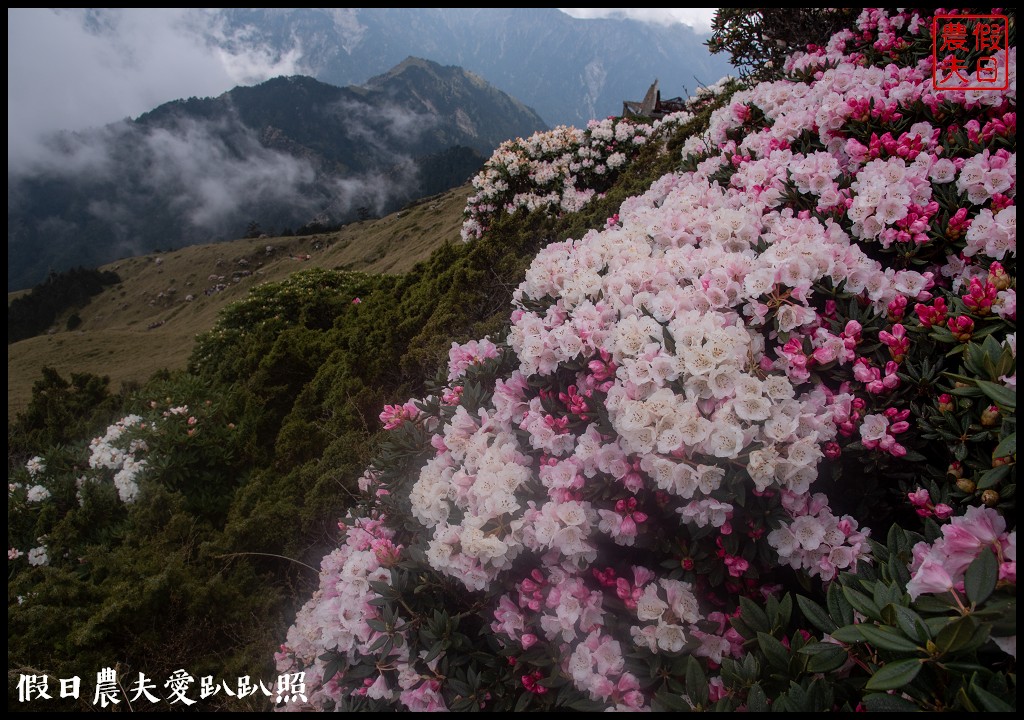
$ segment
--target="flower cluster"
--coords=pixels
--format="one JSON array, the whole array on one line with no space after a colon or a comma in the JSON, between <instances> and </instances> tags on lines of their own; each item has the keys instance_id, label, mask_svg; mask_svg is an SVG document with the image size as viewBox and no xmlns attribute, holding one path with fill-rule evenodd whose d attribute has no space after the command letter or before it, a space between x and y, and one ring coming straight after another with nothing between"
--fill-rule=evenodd
<instances>
[{"instance_id":1,"label":"flower cluster","mask_svg":"<svg viewBox=\"0 0 1024 720\"><path fill-rule=\"evenodd\" d=\"M942 526L942 536L933 543L918 543L913 549L912 577L907 586L908 593L915 598L924 593L942 594L952 590L964 592L964 574L981 553L992 552L997 560L999 581L1012 586L1016 585L1016 531L1008 532L1005 519L995 510L983 507L969 507L964 515L953 517L950 522Z\"/></svg>"},{"instance_id":2,"label":"flower cluster","mask_svg":"<svg viewBox=\"0 0 1024 720\"><path fill-rule=\"evenodd\" d=\"M476 193L468 199L461 235L464 242L480 238L496 217L522 210L531 211L540 210L556 214L577 212L613 182L615 178L635 160L640 150L651 143L658 142L665 131L687 123L695 117L691 111L680 111L650 123L615 117L591 121L585 130L564 126L502 143L472 182ZM687 104L694 109L726 88L730 78L724 78L711 86L700 90Z\"/></svg>"},{"instance_id":3,"label":"flower cluster","mask_svg":"<svg viewBox=\"0 0 1024 720\"><path fill-rule=\"evenodd\" d=\"M379 597L371 583L389 581L391 568L401 554L402 546L393 544L394 533L384 524L383 519L350 518L339 525L344 535L342 545L325 558L321 566L321 588L300 611L296 622L276 657L279 668L288 668L299 662L305 669L307 686L317 689L309 695L309 704L315 707L339 700L344 690L339 684L330 682L332 673L325 677L328 661L323 652L325 648L342 656L369 655L379 647L381 613L373 601ZM420 678L409 658L407 644L400 648L396 645L384 664L400 673L401 700L412 710L439 709L429 678ZM389 687L383 674L379 673L360 685L360 694L377 699L396 699L400 688Z\"/></svg>"},{"instance_id":4,"label":"flower cluster","mask_svg":"<svg viewBox=\"0 0 1024 720\"><path fill-rule=\"evenodd\" d=\"M515 662L516 691L529 704L563 681L596 708L646 709L682 694L675 685L658 686L673 658L684 657L703 674L767 642L734 617L755 600L779 605L779 590L795 573L806 586L832 582L870 562L878 508L863 508L865 487L904 510L908 495L919 518L951 519L942 541L915 549L911 595L952 587L982 546L998 548L1005 578L1015 577L1015 535L1001 518L998 495L945 488L921 495L898 484L930 460L918 450L965 459L973 452L965 439L952 448L944 425L955 395L991 429L1015 408L1015 368L1002 347L1014 348L1015 154L993 147L1014 132L1007 115L1016 87L995 99L934 91L926 62L888 62L915 45L900 39L928 32L928 17L864 11L858 32L843 31L828 46L795 56L789 67L803 78L756 85L713 114L707 132L684 143L682 168L625 202L603 228L541 249L515 294L506 342L454 345L441 396L384 410L394 446L366 478L368 517L388 516L410 549L408 567L467 592L496 649ZM472 695L469 685L429 666L439 655L409 633L375 656L372 633L412 624L411 608L383 591L340 608L324 599L364 587L334 569L351 551L348 540L326 560L319 596L304 609L288 637L309 638L301 651L278 657L282 671L321 667L325 657L338 657L338 672L316 692L340 708L368 694L415 709ZM593 124L585 134L564 129L504 148L479 180L476 204L505 197L521 175L542 188L589 154L566 153L561 144L630 143L651 135L623 122ZM997 116L984 149L958 136L952 118ZM752 680L730 688L724 674L707 681L702 694L738 707ZM930 361L946 354L965 362L940 396ZM986 489L1010 476L976 453L971 459ZM473 211L467 236L478 236L494 206ZM994 454L1000 435L988 428L970 439ZM877 488L880 469L901 478L890 488ZM553 196L537 205L566 210L562 193ZM421 695L406 696L412 664ZM382 666L398 675L383 686L375 678ZM992 532L966 538L973 521ZM397 470L398 447L414 458ZM887 62L872 65L866 57L884 51ZM380 608L401 607L384 620Z\"/></svg>"},{"instance_id":5,"label":"flower cluster","mask_svg":"<svg viewBox=\"0 0 1024 720\"><path fill-rule=\"evenodd\" d=\"M133 414L125 417L108 427L106 433L90 442L89 467L98 470L113 471L112 481L122 502L127 503L133 502L138 492L137 476L145 469L146 461L141 456L148 451L148 446L144 438L134 436L131 431L134 427L145 431L146 425L141 416ZM92 479L82 476L80 484Z\"/></svg>"}]
</instances>

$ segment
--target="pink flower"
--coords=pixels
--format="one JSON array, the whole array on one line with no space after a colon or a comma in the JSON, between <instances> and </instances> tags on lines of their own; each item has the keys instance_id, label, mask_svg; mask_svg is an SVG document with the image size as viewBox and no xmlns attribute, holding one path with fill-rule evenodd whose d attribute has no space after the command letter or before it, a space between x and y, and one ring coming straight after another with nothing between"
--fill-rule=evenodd
<instances>
[{"instance_id":1,"label":"pink flower","mask_svg":"<svg viewBox=\"0 0 1024 720\"><path fill-rule=\"evenodd\" d=\"M907 590L913 600L925 593L943 593L952 589L954 584L950 574L940 561L932 559L926 559L917 570L907 585Z\"/></svg>"},{"instance_id":2,"label":"pink flower","mask_svg":"<svg viewBox=\"0 0 1024 720\"><path fill-rule=\"evenodd\" d=\"M436 680L426 680L414 688L403 691L400 696L401 702L414 712L431 712L447 710L443 697L440 691L440 682Z\"/></svg>"},{"instance_id":3,"label":"pink flower","mask_svg":"<svg viewBox=\"0 0 1024 720\"><path fill-rule=\"evenodd\" d=\"M912 505L916 507L924 507L930 503L930 496L928 490L919 487L916 491L907 494Z\"/></svg>"},{"instance_id":4,"label":"pink flower","mask_svg":"<svg viewBox=\"0 0 1024 720\"><path fill-rule=\"evenodd\" d=\"M413 420L420 415L420 411L413 401L409 401L402 405L386 405L383 411L380 413L379 418L386 430L391 430L401 426L405 422L409 420Z\"/></svg>"}]
</instances>

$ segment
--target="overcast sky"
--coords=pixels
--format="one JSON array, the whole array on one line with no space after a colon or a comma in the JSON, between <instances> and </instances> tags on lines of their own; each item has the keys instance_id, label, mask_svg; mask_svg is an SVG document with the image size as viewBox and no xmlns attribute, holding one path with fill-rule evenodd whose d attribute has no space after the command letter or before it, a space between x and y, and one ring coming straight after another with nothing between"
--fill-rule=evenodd
<instances>
[{"instance_id":1,"label":"overcast sky","mask_svg":"<svg viewBox=\"0 0 1024 720\"><path fill-rule=\"evenodd\" d=\"M279 75L303 74L304 70L299 52L279 58L236 37L227 38L210 9L120 9L113 11L68 8L46 9L8 8L8 121L9 169L32 156L35 139L43 133L64 129L77 130L136 116L176 98L216 96L240 84L254 84ZM660 23L680 21L707 32L714 9L566 8L566 12L577 17L625 16ZM228 40L236 50L227 51Z\"/></svg>"},{"instance_id":2,"label":"overcast sky","mask_svg":"<svg viewBox=\"0 0 1024 720\"><path fill-rule=\"evenodd\" d=\"M699 32L710 32L711 24L716 8L559 8L564 12L578 18L625 17L664 24L683 23L689 25Z\"/></svg>"}]
</instances>

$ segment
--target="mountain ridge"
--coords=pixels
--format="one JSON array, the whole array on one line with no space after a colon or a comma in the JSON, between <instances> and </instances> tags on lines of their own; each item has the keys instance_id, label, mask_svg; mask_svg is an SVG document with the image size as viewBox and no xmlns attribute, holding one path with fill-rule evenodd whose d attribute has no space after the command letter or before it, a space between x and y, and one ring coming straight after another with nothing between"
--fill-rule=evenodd
<instances>
[{"instance_id":1,"label":"mountain ridge","mask_svg":"<svg viewBox=\"0 0 1024 720\"><path fill-rule=\"evenodd\" d=\"M568 124L583 127L589 120L619 113L622 101L640 95L655 78L661 78L666 95L689 96L700 84L709 85L733 70L724 57L712 56L704 44L706 36L683 24L667 26L619 18L579 20L553 8L330 8L272 9L233 8L221 12L227 33L235 32L282 55L297 49L311 75L336 84L360 83L369 75L379 74L411 54L445 64L455 64L488 79L489 83L526 103L553 125Z\"/></svg>"},{"instance_id":2,"label":"mountain ridge","mask_svg":"<svg viewBox=\"0 0 1024 720\"><path fill-rule=\"evenodd\" d=\"M336 87L305 76L277 77L255 86L240 86L212 98L186 98L165 103L136 118L86 132L55 137L51 168L9 177L8 246L8 290L28 287L42 281L50 270L64 270L77 265L93 267L128 256L239 237L253 224L273 234L313 222L325 227L390 212L419 197L429 196L466 182L500 142L547 127L535 112L463 69L418 59L365 86Z\"/></svg>"}]
</instances>

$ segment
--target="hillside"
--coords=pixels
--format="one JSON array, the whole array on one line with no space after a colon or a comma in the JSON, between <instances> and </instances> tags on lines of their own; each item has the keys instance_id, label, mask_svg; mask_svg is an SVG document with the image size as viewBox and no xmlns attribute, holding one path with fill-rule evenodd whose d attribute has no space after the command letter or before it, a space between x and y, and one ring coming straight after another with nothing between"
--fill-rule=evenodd
<instances>
[{"instance_id":1,"label":"hillside","mask_svg":"<svg viewBox=\"0 0 1024 720\"><path fill-rule=\"evenodd\" d=\"M278 237L231 241L130 258L103 267L116 270L123 282L95 297L91 303L77 312L83 323L73 331L64 330L66 317L59 318L52 333L8 345L8 420L27 406L32 387L43 364L53 367L62 373L85 372L109 376L114 390L122 384L143 384L157 369L184 369L196 335L211 328L220 309L244 296L257 284L281 279L298 270L310 267L336 268L381 273L404 273L445 242L457 241L469 186L423 200L378 220L354 223L338 231L301 237ZM223 285L224 290L207 295L206 290Z\"/></svg>"}]
</instances>

